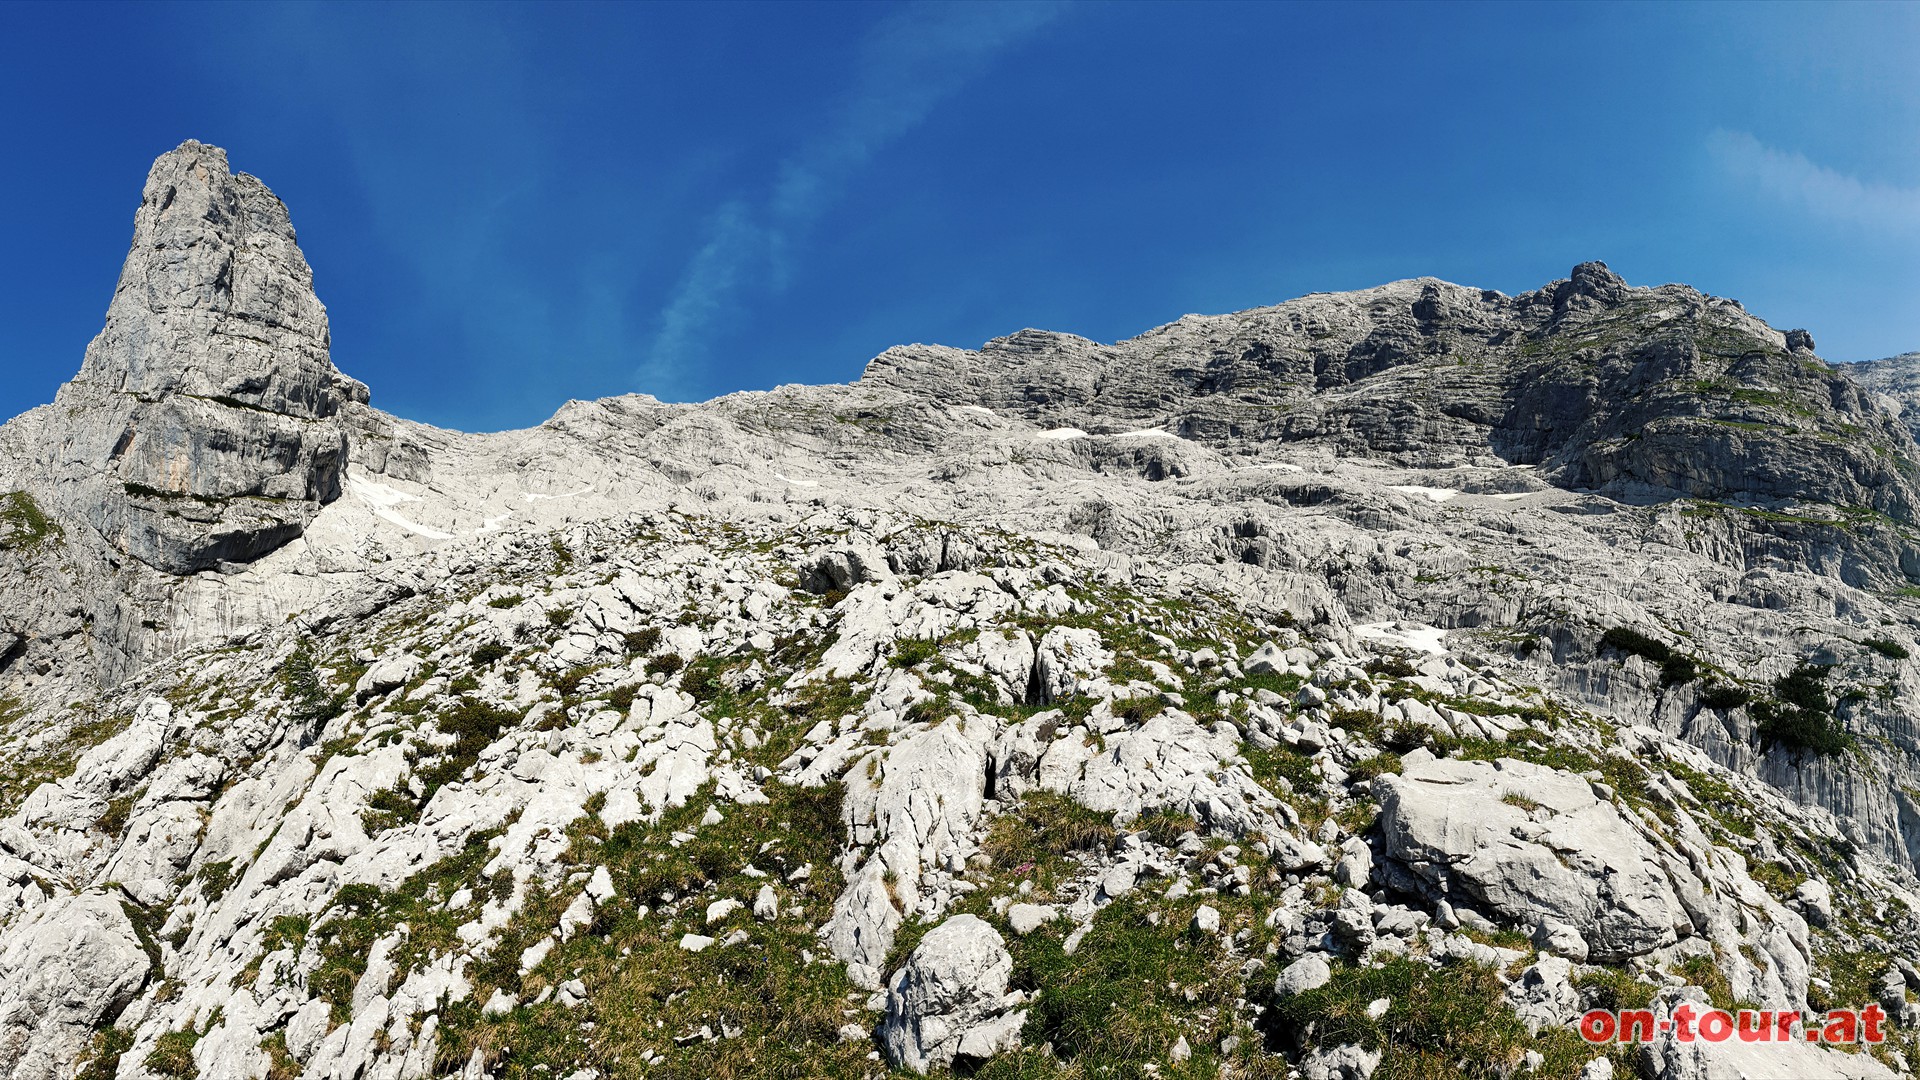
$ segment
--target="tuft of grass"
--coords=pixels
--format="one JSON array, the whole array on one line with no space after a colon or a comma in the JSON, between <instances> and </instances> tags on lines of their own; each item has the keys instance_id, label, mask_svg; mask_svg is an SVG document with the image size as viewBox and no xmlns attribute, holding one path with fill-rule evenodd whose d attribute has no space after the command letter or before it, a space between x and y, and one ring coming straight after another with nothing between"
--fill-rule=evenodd
<instances>
[{"instance_id":1,"label":"tuft of grass","mask_svg":"<svg viewBox=\"0 0 1920 1080\"><path fill-rule=\"evenodd\" d=\"M1731 983L1712 957L1696 955L1675 966L1675 973L1685 978L1688 982L1705 990L1710 1003L1718 1008L1732 1008L1734 1004Z\"/></svg>"},{"instance_id":2,"label":"tuft of grass","mask_svg":"<svg viewBox=\"0 0 1920 1080\"><path fill-rule=\"evenodd\" d=\"M637 631L626 632L623 636L623 644L629 656L640 656L650 654L659 644L662 635L658 628L648 627Z\"/></svg>"},{"instance_id":3,"label":"tuft of grass","mask_svg":"<svg viewBox=\"0 0 1920 1080\"><path fill-rule=\"evenodd\" d=\"M234 881L234 860L228 859L204 864L198 872L197 876L202 894L210 901L216 901L224 894Z\"/></svg>"},{"instance_id":4,"label":"tuft of grass","mask_svg":"<svg viewBox=\"0 0 1920 1080\"><path fill-rule=\"evenodd\" d=\"M118 1027L110 1027L96 1031L87 1049L84 1063L75 1076L73 1080L114 1080L118 1073L121 1057L132 1048L134 1040L132 1032Z\"/></svg>"},{"instance_id":5,"label":"tuft of grass","mask_svg":"<svg viewBox=\"0 0 1920 1080\"><path fill-rule=\"evenodd\" d=\"M360 818L364 828L371 836L417 820L422 809L408 791L398 786L373 792L368 798Z\"/></svg>"},{"instance_id":6,"label":"tuft of grass","mask_svg":"<svg viewBox=\"0 0 1920 1080\"><path fill-rule=\"evenodd\" d=\"M1098 850L1110 845L1118 835L1107 815L1088 809L1066 796L1051 792L1037 791L1028 794L1021 803L993 820L981 849L1000 866L1012 866L1061 858L1076 852Z\"/></svg>"},{"instance_id":7,"label":"tuft of grass","mask_svg":"<svg viewBox=\"0 0 1920 1080\"><path fill-rule=\"evenodd\" d=\"M437 1074L453 1074L477 1052L493 1076L530 1078L568 1076L584 1063L654 1060L646 1069L618 1074L678 1079L869 1077L870 1040L841 1040L837 1030L860 1014L846 1011L852 987L839 964L805 962L803 953L821 948L811 928L826 916L843 883L835 862L843 832L840 785L810 788L771 783L761 807L729 806L724 821L704 827L698 823L714 802L710 788L650 823L637 821L609 831L591 815L570 828L569 859L579 866L606 866L620 896L598 909L594 925L554 949L542 966L522 976L518 964L520 949L545 936L578 889L531 887L521 914L503 930L500 946L466 971L476 990L465 1000L444 1007ZM750 899L764 882L745 873L745 852L761 869L781 873L806 863L814 870L808 881L780 885L783 916L772 923L743 918L729 925L749 938L739 945L716 944L697 954L677 947L682 933L705 930L704 909L714 898ZM501 1016L482 1016L480 1006L498 987L527 1000L562 977L584 982L589 1002L578 1011L550 1002L522 1005ZM704 1026L725 1037L684 1039ZM676 846L674 833L695 834Z\"/></svg>"},{"instance_id":8,"label":"tuft of grass","mask_svg":"<svg viewBox=\"0 0 1920 1080\"><path fill-rule=\"evenodd\" d=\"M1275 1002L1272 1026L1278 1032L1307 1033L1312 1043L1326 1048L1350 1042L1383 1052L1374 1080L1409 1080L1444 1077L1491 1079L1515 1074L1529 1049L1542 1053L1545 1063L1528 1075L1572 1078L1595 1053L1572 1029L1547 1028L1535 1037L1505 1002L1505 986L1497 969L1464 962L1437 967L1398 955L1375 967L1338 966L1328 985ZM1389 1001L1385 1012L1377 1018L1369 1014L1370 1005L1381 998Z\"/></svg>"},{"instance_id":9,"label":"tuft of grass","mask_svg":"<svg viewBox=\"0 0 1920 1080\"><path fill-rule=\"evenodd\" d=\"M493 599L488 602L489 607L502 610L510 609L518 606L524 602L524 596L516 593L504 595Z\"/></svg>"},{"instance_id":10,"label":"tuft of grass","mask_svg":"<svg viewBox=\"0 0 1920 1080\"><path fill-rule=\"evenodd\" d=\"M49 518L30 495L23 491L13 491L0 496L0 551L32 551L59 541L63 535L60 526Z\"/></svg>"},{"instance_id":11,"label":"tuft of grass","mask_svg":"<svg viewBox=\"0 0 1920 1080\"><path fill-rule=\"evenodd\" d=\"M169 1080L193 1080L198 1074L193 1055L193 1049L201 1037L199 1033L191 1031L175 1031L162 1035L145 1060L144 1065L147 1070Z\"/></svg>"},{"instance_id":12,"label":"tuft of grass","mask_svg":"<svg viewBox=\"0 0 1920 1080\"><path fill-rule=\"evenodd\" d=\"M1600 967L1575 977L1573 982L1586 1008L1613 1011L1650 1008L1658 988L1634 977L1625 970L1617 967Z\"/></svg>"},{"instance_id":13,"label":"tuft of grass","mask_svg":"<svg viewBox=\"0 0 1920 1080\"><path fill-rule=\"evenodd\" d=\"M890 663L895 667L905 669L914 667L937 657L940 651L938 642L930 639L908 638L897 641Z\"/></svg>"},{"instance_id":14,"label":"tuft of grass","mask_svg":"<svg viewBox=\"0 0 1920 1080\"><path fill-rule=\"evenodd\" d=\"M645 666L645 671L650 674L661 674L670 676L681 670L684 665L683 659L676 654L666 653L651 658Z\"/></svg>"},{"instance_id":15,"label":"tuft of grass","mask_svg":"<svg viewBox=\"0 0 1920 1080\"><path fill-rule=\"evenodd\" d=\"M1519 808L1526 812L1531 813L1540 809L1541 804L1537 801L1515 792L1507 792L1502 795L1501 801L1505 804Z\"/></svg>"},{"instance_id":16,"label":"tuft of grass","mask_svg":"<svg viewBox=\"0 0 1920 1080\"><path fill-rule=\"evenodd\" d=\"M1382 775L1399 773L1404 766L1398 753L1384 752L1363 760L1354 764L1349 771L1352 778L1370 780Z\"/></svg>"}]
</instances>

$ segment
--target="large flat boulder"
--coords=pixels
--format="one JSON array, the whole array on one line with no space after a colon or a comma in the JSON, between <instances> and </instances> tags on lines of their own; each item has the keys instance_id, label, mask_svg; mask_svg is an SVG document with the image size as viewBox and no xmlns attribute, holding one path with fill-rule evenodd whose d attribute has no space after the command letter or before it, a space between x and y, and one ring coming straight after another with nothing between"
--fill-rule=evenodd
<instances>
[{"instance_id":1,"label":"large flat boulder","mask_svg":"<svg viewBox=\"0 0 1920 1080\"><path fill-rule=\"evenodd\" d=\"M1586 959L1613 963L1672 943L1693 926L1651 842L1609 801L1598 796L1588 781L1576 775L1517 760L1477 761L1438 759L1410 765L1403 776L1383 776L1374 783L1381 805L1386 854L1410 884L1434 898L1469 903L1495 919L1547 935L1568 927L1585 943Z\"/></svg>"}]
</instances>

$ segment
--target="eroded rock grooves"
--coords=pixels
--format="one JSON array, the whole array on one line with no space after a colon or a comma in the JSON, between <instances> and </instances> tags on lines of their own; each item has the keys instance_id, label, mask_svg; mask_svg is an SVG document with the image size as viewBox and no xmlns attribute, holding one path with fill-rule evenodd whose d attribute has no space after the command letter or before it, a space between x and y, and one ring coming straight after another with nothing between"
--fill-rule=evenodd
<instances>
[{"instance_id":1,"label":"eroded rock grooves","mask_svg":"<svg viewBox=\"0 0 1920 1080\"><path fill-rule=\"evenodd\" d=\"M1518 298L1425 279L1172 323L1113 346L1029 329L974 350L905 345L873 360L861 381L667 405L641 395L569 404L535 430L468 436L383 415L331 362L325 319L283 205L215 148L188 142L154 164L106 327L55 402L0 427L0 648L0 1077L418 1078L966 1075L1192 1077L1901 1075L1916 1061L1920 759L1915 461L1896 360L1851 375L1732 303L1677 285L1638 289L1598 262ZM1809 1044L1588 1047L1568 1026L1587 1007L1880 1006L1894 1038L1855 1055Z\"/></svg>"}]
</instances>

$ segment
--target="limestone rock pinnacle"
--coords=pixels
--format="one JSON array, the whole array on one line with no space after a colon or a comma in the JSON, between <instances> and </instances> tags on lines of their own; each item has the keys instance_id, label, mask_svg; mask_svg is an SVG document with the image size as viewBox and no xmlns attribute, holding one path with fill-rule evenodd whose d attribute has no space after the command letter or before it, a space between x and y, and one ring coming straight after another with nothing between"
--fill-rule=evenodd
<instances>
[{"instance_id":1,"label":"limestone rock pinnacle","mask_svg":"<svg viewBox=\"0 0 1920 1080\"><path fill-rule=\"evenodd\" d=\"M91 341L79 374L60 390L38 454L60 482L58 498L126 553L164 571L187 573L257 557L297 536L319 507L337 497L347 453L346 427L334 418L345 404L367 401L368 389L332 367L327 320L285 207L258 178L231 172L222 149L190 140L154 162L135 219L134 237L101 334Z\"/></svg>"}]
</instances>

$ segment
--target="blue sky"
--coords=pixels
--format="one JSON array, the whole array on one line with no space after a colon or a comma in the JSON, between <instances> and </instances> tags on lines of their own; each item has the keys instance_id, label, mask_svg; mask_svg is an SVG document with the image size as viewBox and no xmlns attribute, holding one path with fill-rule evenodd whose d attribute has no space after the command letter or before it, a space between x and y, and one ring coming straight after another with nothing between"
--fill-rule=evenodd
<instances>
[{"instance_id":1,"label":"blue sky","mask_svg":"<svg viewBox=\"0 0 1920 1080\"><path fill-rule=\"evenodd\" d=\"M1424 275L1519 293L1601 258L1637 285L1681 280L1738 300L1779 327L1807 326L1828 359L1863 360L1920 346L1920 4L1309 5L1099 4L109 5L0 5L0 131L14 164L0 173L0 416L49 400L102 322L150 159L188 137L218 144L287 200L332 320L336 364L372 385L377 406L448 427L490 429L539 423L564 401L637 390L680 401L791 382L849 381L885 346L919 340L967 346L1031 325L1114 341L1175 318Z\"/></svg>"}]
</instances>

